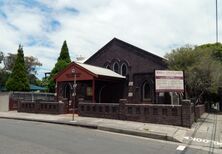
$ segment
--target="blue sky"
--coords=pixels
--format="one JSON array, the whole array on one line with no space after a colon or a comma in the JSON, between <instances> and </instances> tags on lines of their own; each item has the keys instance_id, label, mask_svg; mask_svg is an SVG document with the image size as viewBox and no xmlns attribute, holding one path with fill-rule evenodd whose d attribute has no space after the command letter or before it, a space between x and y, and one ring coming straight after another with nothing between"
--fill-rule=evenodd
<instances>
[{"instance_id":1,"label":"blue sky","mask_svg":"<svg viewBox=\"0 0 222 154\"><path fill-rule=\"evenodd\" d=\"M40 0L0 0L0 51L6 53L16 53L19 43L23 45L25 55L37 57L43 66L39 68L38 75L41 78L46 71L50 71L54 65L59 54L63 41L67 39L67 42L72 60L74 60L80 55L88 58L114 37L118 38L144 49L160 56L164 56L168 52L175 48L188 44L192 45L215 42L215 0L123 0ZM220 31L219 36L220 42L222 37L222 0L218 0L219 12L219 25Z\"/></svg>"}]
</instances>

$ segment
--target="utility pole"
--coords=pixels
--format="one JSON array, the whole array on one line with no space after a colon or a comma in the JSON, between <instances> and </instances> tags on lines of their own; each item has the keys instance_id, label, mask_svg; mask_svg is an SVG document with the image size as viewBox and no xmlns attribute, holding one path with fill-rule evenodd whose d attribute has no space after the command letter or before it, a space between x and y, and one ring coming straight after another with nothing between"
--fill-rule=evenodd
<instances>
[{"instance_id":1,"label":"utility pole","mask_svg":"<svg viewBox=\"0 0 222 154\"><path fill-rule=\"evenodd\" d=\"M75 109L75 105L76 101L75 103L76 95L76 86L77 88L76 79L76 71L73 67L72 72L73 76L74 74L74 78L73 91L73 95L72 93L73 101L73 110L72 121L76 120L74 119Z\"/></svg>"},{"instance_id":2,"label":"utility pole","mask_svg":"<svg viewBox=\"0 0 222 154\"><path fill-rule=\"evenodd\" d=\"M219 40L218 39L218 1L216 0L216 42L217 44Z\"/></svg>"}]
</instances>

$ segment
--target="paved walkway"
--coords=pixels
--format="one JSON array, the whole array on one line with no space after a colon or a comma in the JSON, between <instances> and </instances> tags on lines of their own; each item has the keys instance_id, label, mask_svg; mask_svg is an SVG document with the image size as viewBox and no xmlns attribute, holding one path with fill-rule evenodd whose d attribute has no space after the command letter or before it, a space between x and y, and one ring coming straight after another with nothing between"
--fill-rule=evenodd
<instances>
[{"instance_id":1,"label":"paved walkway","mask_svg":"<svg viewBox=\"0 0 222 154\"><path fill-rule=\"evenodd\" d=\"M93 128L96 129L114 132L133 135L146 137L164 140L179 142L184 145L188 146L192 145L193 146L200 146L205 148L209 148L210 151L213 151L213 149L222 149L222 115L219 115L204 113L202 117L198 121L197 123L194 123L191 129L177 126L167 125L155 124L136 122L117 120L97 118L84 117L80 117L77 115L75 115L75 121L71 121L72 119L72 114L54 115L41 114L25 113L19 113L15 111L8 112L0 112L0 118L8 118L24 120L38 121L45 122L62 124Z\"/></svg>"},{"instance_id":2,"label":"paved walkway","mask_svg":"<svg viewBox=\"0 0 222 154\"><path fill-rule=\"evenodd\" d=\"M206 113L199 119L198 119L197 123L194 123L193 126L187 133L184 137L184 139L183 143L188 146L190 145L194 146L198 146L205 147L205 150L209 151L209 153L213 153L217 151L218 149L222 149L222 115L218 114L210 114Z\"/></svg>"}]
</instances>

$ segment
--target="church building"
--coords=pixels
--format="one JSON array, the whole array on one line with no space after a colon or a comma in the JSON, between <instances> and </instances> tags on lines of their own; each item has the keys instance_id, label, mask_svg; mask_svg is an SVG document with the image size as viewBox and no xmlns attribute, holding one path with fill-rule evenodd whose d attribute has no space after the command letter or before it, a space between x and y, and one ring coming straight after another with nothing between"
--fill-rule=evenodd
<instances>
[{"instance_id":1,"label":"church building","mask_svg":"<svg viewBox=\"0 0 222 154\"><path fill-rule=\"evenodd\" d=\"M69 66L62 71L58 73L55 78L56 84L56 88L57 100L67 99L68 101L72 101L74 79L77 84L75 95L76 93L76 102L78 102L78 99L82 99L87 102L102 103L118 103L120 99L127 99L129 103L136 104L150 104L154 103L156 98L155 94L154 73L155 70L162 70L167 68L166 61L165 59L116 38L114 38L93 55L87 60L83 63L72 62ZM73 69L75 72L75 79L74 78ZM78 107L78 103L76 103L76 107Z\"/></svg>"},{"instance_id":2,"label":"church building","mask_svg":"<svg viewBox=\"0 0 222 154\"><path fill-rule=\"evenodd\" d=\"M154 82L154 70L162 70L167 68L166 61L164 58L160 57L149 52L132 45L116 38L114 38L92 56L84 63L88 64L98 66L113 70L113 71L126 77L124 84L123 94L123 98L128 99L128 102L135 103L154 103L155 99Z\"/></svg>"}]
</instances>

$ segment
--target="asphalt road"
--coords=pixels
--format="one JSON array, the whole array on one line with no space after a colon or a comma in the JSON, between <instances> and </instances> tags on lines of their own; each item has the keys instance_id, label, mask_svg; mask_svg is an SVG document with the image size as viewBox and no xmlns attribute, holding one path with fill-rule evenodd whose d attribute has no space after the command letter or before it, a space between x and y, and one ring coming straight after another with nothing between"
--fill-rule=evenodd
<instances>
[{"instance_id":1,"label":"asphalt road","mask_svg":"<svg viewBox=\"0 0 222 154\"><path fill-rule=\"evenodd\" d=\"M96 130L76 127L60 125L26 121L12 120L4 119L0 119L0 154L155 154L188 153L197 154L208 153L207 151L203 151L198 149L187 148L183 151L177 149L180 144L165 141L161 141L143 138L112 133L104 132Z\"/></svg>"}]
</instances>

